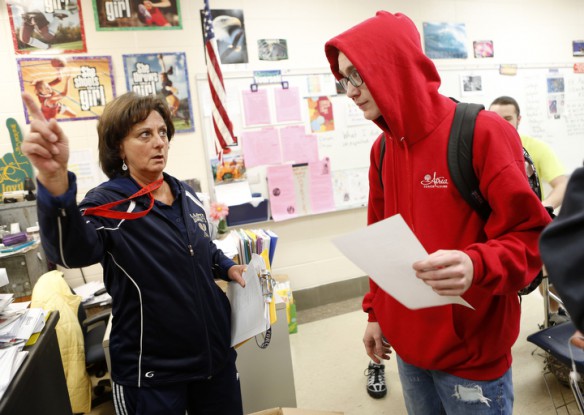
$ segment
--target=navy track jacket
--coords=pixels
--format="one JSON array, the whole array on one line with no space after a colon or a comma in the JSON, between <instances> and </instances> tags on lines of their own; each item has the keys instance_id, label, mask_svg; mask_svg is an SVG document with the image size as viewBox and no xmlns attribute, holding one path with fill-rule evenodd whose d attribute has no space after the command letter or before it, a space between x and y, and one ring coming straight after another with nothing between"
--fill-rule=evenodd
<instances>
[{"instance_id":1,"label":"navy track jacket","mask_svg":"<svg viewBox=\"0 0 584 415\"><path fill-rule=\"evenodd\" d=\"M209 235L209 226L203 206L191 188L165 173L165 179L173 189L180 189L175 203L180 203L182 215L174 220L185 221L180 228L156 206L144 217L134 220L124 220L82 215L80 210L127 198L140 189L139 185L129 177L116 177L91 190L80 204L76 204L76 176L69 171L69 190L63 195L54 198L39 182L37 203L42 244L49 260L68 268L84 267L99 262L103 266L105 287L113 299L113 317L110 345L113 382L128 386L152 386L175 382L204 379L214 375L231 358L230 341L230 307L227 297L214 281L214 273L226 280L227 270L235 263L216 248ZM132 203L121 204L116 210L142 211L148 207L149 198L143 195Z\"/></svg>"}]
</instances>

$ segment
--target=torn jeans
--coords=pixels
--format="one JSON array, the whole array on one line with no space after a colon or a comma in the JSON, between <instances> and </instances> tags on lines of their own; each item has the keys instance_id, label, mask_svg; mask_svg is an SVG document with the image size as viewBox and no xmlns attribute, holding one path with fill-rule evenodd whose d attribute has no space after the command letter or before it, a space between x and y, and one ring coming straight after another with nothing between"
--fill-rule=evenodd
<instances>
[{"instance_id":1,"label":"torn jeans","mask_svg":"<svg viewBox=\"0 0 584 415\"><path fill-rule=\"evenodd\" d=\"M514 401L511 367L501 378L489 381L477 381L461 378L441 371L425 370L406 363L396 355L399 374L408 415L468 415L472 414L489 415L511 415Z\"/></svg>"}]
</instances>

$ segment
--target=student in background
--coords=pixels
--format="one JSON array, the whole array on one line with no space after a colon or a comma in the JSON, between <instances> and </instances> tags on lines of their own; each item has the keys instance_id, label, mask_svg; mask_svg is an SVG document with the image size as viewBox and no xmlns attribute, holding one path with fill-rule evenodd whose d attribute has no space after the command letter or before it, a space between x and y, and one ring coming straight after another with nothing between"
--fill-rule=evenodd
<instances>
[{"instance_id":1,"label":"student in background","mask_svg":"<svg viewBox=\"0 0 584 415\"><path fill-rule=\"evenodd\" d=\"M526 149L533 161L540 180L540 187L542 190L542 204L557 209L562 203L568 180L566 170L562 163L549 145L542 141L528 136L520 135L523 146ZM502 117L517 129L521 120L520 109L518 103L514 98L507 96L500 96L491 103L489 110L494 111ZM546 195L544 191L543 181L551 187L550 193Z\"/></svg>"},{"instance_id":2,"label":"student in background","mask_svg":"<svg viewBox=\"0 0 584 415\"><path fill-rule=\"evenodd\" d=\"M521 135L520 137L524 148L527 150L535 166L540 182L540 187L542 194L542 204L547 207L551 207L555 210L562 204L568 180L565 168L557 156L549 145L542 141L528 136ZM519 104L514 98L507 96L500 96L491 103L489 110L494 111L506 120L517 130L521 119ZM551 315L548 317L551 324L556 324L564 321L568 319L565 312L556 301L550 298L550 311ZM550 194L545 195L545 189L542 182L546 182L551 188ZM540 286L540 292L542 292L542 287ZM551 289L553 293L553 287Z\"/></svg>"},{"instance_id":3,"label":"student in background","mask_svg":"<svg viewBox=\"0 0 584 415\"><path fill-rule=\"evenodd\" d=\"M562 207L556 219L542 233L540 242L541 256L550 275L550 279L567 309L574 324L578 330L572 338L572 343L580 348L584 348L584 279L584 166L574 172L569 181Z\"/></svg>"},{"instance_id":4,"label":"student in background","mask_svg":"<svg viewBox=\"0 0 584 415\"><path fill-rule=\"evenodd\" d=\"M419 278L439 295L464 297L475 309L453 304L414 310L405 307L370 280L370 290L364 297L363 308L369 317L363 340L367 354L376 363L388 358L392 347L396 351L398 368L407 410L410 415L446 414L511 414L513 405L511 349L519 334L520 310L517 291L526 286L537 274L541 266L538 249L538 236L551 219L525 179L523 153L517 131L493 112L479 112L475 127L473 164L480 176L480 189L493 210L486 223L461 196L450 178L446 155L448 139L456 105L451 99L439 93L440 77L433 63L424 53L416 26L407 16L380 11L373 17L326 42L325 51L333 73L367 119L372 121L384 131L372 146L370 159L368 217L369 225L399 213L428 252L428 256L412 264L412 274L395 278ZM379 179L378 166L382 139L386 141L387 149L381 173L383 184ZM509 206L510 199L522 209Z\"/></svg>"},{"instance_id":5,"label":"student in background","mask_svg":"<svg viewBox=\"0 0 584 415\"><path fill-rule=\"evenodd\" d=\"M209 235L209 226L203 205L189 186L164 172L167 163L169 146L174 130L168 106L162 98L138 95L130 92L119 96L106 105L97 125L100 166L110 180L89 191L80 203L76 202L76 175L68 170L68 138L54 119L47 121L31 95L22 94L31 116L30 133L23 142L22 150L37 170L37 207L43 247L49 260L65 267L83 267L99 262L103 266L105 287L112 298L112 327L110 337L111 374L117 415L177 415L228 414L239 415L243 413L238 373L235 364L236 352L231 346L229 300L215 282L214 277L235 281L244 286L242 274L246 266L237 265L215 246Z\"/></svg>"}]
</instances>

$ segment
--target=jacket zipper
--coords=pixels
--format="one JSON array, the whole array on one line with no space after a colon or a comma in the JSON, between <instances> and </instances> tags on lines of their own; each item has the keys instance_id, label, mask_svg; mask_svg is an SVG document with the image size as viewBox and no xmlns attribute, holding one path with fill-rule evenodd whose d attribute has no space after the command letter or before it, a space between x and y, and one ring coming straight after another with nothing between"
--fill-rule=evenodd
<instances>
[{"instance_id":1,"label":"jacket zipper","mask_svg":"<svg viewBox=\"0 0 584 415\"><path fill-rule=\"evenodd\" d=\"M58 230L59 248L59 252L63 265L68 269L70 269L65 260L63 246L63 241L62 222L62 218L63 218L67 217L66 210L62 207L59 211L59 215L57 219Z\"/></svg>"}]
</instances>

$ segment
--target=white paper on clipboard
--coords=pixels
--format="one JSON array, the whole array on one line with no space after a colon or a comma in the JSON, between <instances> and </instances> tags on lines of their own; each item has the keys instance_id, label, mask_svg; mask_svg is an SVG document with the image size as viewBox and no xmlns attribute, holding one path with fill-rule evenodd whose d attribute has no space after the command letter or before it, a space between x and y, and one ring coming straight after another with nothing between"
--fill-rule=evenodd
<instances>
[{"instance_id":1,"label":"white paper on clipboard","mask_svg":"<svg viewBox=\"0 0 584 415\"><path fill-rule=\"evenodd\" d=\"M259 274L265 267L265 262L259 255L253 254L250 262L247 266L247 271L242 275L246 282L246 286L242 287L237 283L231 281L228 285L226 293L231 305L231 347L237 345L257 335L266 331L270 326L268 307L264 299L260 282Z\"/></svg>"}]
</instances>

